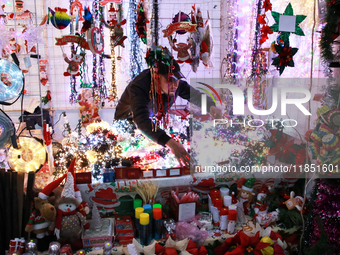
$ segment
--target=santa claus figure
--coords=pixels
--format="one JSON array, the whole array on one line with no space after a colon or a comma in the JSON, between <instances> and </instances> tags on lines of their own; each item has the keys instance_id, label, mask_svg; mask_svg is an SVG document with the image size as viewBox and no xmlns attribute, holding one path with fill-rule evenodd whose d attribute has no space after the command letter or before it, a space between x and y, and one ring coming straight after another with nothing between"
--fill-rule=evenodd
<instances>
[{"instance_id":1,"label":"santa claus figure","mask_svg":"<svg viewBox=\"0 0 340 255\"><path fill-rule=\"evenodd\" d=\"M177 61L179 64L184 62L187 63L191 64L192 62L192 58L191 60L190 55L188 51L191 47L192 46L189 42L189 44L183 43L179 43L175 44L176 40L173 40L174 44L172 44L172 48L176 51L178 52L177 59Z\"/></svg>"},{"instance_id":2,"label":"santa claus figure","mask_svg":"<svg viewBox=\"0 0 340 255\"><path fill-rule=\"evenodd\" d=\"M85 55L84 53L78 54L77 55L75 51L72 51L73 55L73 56L70 60L64 52L63 56L66 63L67 62L69 65L66 72L64 72L64 76L68 76L72 75L74 76L78 76L80 75L79 68L83 61L84 55Z\"/></svg>"}]
</instances>

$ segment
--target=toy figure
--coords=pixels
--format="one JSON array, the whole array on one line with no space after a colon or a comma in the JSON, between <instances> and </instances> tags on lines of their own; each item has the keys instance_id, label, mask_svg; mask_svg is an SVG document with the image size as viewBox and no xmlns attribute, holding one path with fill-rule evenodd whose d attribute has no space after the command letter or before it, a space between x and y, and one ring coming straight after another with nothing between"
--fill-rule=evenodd
<instances>
[{"instance_id":1,"label":"toy figure","mask_svg":"<svg viewBox=\"0 0 340 255\"><path fill-rule=\"evenodd\" d=\"M291 191L290 196L290 198L286 201L282 203L285 204L287 206L288 210L293 210L291 209L297 208L299 212L300 211L302 210L303 200L304 199L300 196L293 197L295 196L295 195L294 191Z\"/></svg>"},{"instance_id":2,"label":"toy figure","mask_svg":"<svg viewBox=\"0 0 340 255\"><path fill-rule=\"evenodd\" d=\"M64 189L62 193L61 198L57 201L56 206L58 208L57 215L55 223L50 226L50 230L54 228L54 232L57 237L59 242L63 245L67 243L71 244L72 250L78 250L82 248L82 243L81 236L83 228L87 229L91 226L86 220L86 218L79 212L77 210L79 203L75 196L74 187L74 181L72 173L68 172L67 176L67 180L65 184Z\"/></svg>"},{"instance_id":3,"label":"toy figure","mask_svg":"<svg viewBox=\"0 0 340 255\"><path fill-rule=\"evenodd\" d=\"M63 56L66 63L67 62L69 65L66 72L64 72L64 76L68 76L72 75L74 76L78 76L80 75L79 68L83 61L83 60L85 53L77 54L76 55L76 51L72 51L73 56L70 60L64 52Z\"/></svg>"},{"instance_id":4,"label":"toy figure","mask_svg":"<svg viewBox=\"0 0 340 255\"><path fill-rule=\"evenodd\" d=\"M84 21L83 14L82 16L83 10L84 12L83 5L78 1L80 0L75 0L71 5L71 15L75 16L76 17L72 20L76 20L78 17L78 21Z\"/></svg>"},{"instance_id":5,"label":"toy figure","mask_svg":"<svg viewBox=\"0 0 340 255\"><path fill-rule=\"evenodd\" d=\"M254 219L259 214L267 213L268 209L267 203L266 205L263 200L267 196L265 187L264 189L263 187L259 192L257 196L257 200L256 201L254 211L255 209L255 214Z\"/></svg>"},{"instance_id":6,"label":"toy figure","mask_svg":"<svg viewBox=\"0 0 340 255\"><path fill-rule=\"evenodd\" d=\"M55 188L57 188L67 175L65 175L47 185L38 195L39 196L34 198L34 209L33 209L28 222L25 228L25 232L33 232L38 240L44 238L47 233L49 225L55 220L56 215L56 211L54 207L50 202L54 202L55 197L50 195Z\"/></svg>"},{"instance_id":7,"label":"toy figure","mask_svg":"<svg viewBox=\"0 0 340 255\"><path fill-rule=\"evenodd\" d=\"M176 51L178 52L177 59L177 63L181 64L181 63L185 62L186 63L192 63L192 58L191 60L190 55L188 51L191 47L192 46L190 43L190 41L188 44L184 43L179 43L175 44L176 42L176 38L175 40L174 38L173 43L170 43L171 47Z\"/></svg>"},{"instance_id":8,"label":"toy figure","mask_svg":"<svg viewBox=\"0 0 340 255\"><path fill-rule=\"evenodd\" d=\"M253 196L254 194L252 193L255 180L254 178L249 178L251 179L247 179L238 193L238 200L242 202L244 209L245 216L249 214L250 205L253 200Z\"/></svg>"}]
</instances>

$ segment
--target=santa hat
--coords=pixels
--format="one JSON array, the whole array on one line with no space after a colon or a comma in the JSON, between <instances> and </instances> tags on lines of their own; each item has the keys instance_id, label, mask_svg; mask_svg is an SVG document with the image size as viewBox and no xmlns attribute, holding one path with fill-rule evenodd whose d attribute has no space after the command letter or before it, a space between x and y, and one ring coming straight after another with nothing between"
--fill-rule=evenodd
<instances>
[{"instance_id":1,"label":"santa hat","mask_svg":"<svg viewBox=\"0 0 340 255\"><path fill-rule=\"evenodd\" d=\"M107 11L110 12L118 12L118 10L117 10L113 7L112 7Z\"/></svg>"},{"instance_id":2,"label":"santa hat","mask_svg":"<svg viewBox=\"0 0 340 255\"><path fill-rule=\"evenodd\" d=\"M63 176L52 182L45 187L38 195L39 198L43 199L47 199L54 189L58 187L63 180L65 179L66 175L65 173Z\"/></svg>"},{"instance_id":3,"label":"santa hat","mask_svg":"<svg viewBox=\"0 0 340 255\"><path fill-rule=\"evenodd\" d=\"M82 201L81 193L77 187L76 183L75 182L76 178L75 173L75 169L74 169L76 161L76 158L74 158L71 163L68 169L68 172L72 173L72 174L74 181L74 193L75 197L78 201L80 204Z\"/></svg>"},{"instance_id":4,"label":"santa hat","mask_svg":"<svg viewBox=\"0 0 340 255\"><path fill-rule=\"evenodd\" d=\"M72 173L68 172L67 177L66 184L65 182L64 188L62 192L61 197L70 198L75 198L74 185L74 179Z\"/></svg>"},{"instance_id":5,"label":"santa hat","mask_svg":"<svg viewBox=\"0 0 340 255\"><path fill-rule=\"evenodd\" d=\"M15 0L15 6L18 7L23 7L23 1L21 0Z\"/></svg>"},{"instance_id":6,"label":"santa hat","mask_svg":"<svg viewBox=\"0 0 340 255\"><path fill-rule=\"evenodd\" d=\"M253 190L254 185L255 181L255 178L249 178L249 180L248 178L242 186L242 190L249 191L247 192L252 192Z\"/></svg>"}]
</instances>

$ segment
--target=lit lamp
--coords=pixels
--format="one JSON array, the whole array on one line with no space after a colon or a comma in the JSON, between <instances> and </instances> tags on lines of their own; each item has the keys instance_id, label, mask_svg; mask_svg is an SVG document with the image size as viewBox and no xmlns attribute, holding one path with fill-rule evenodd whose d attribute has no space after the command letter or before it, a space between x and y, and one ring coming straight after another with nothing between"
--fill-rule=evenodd
<instances>
[{"instance_id":1,"label":"lit lamp","mask_svg":"<svg viewBox=\"0 0 340 255\"><path fill-rule=\"evenodd\" d=\"M19 148L17 149L11 147L9 151L9 157L8 161L11 168L12 169L19 172L30 172L38 170L46 161L46 152L44 146L39 142L35 139L30 137L20 137L18 144Z\"/></svg>"}]
</instances>

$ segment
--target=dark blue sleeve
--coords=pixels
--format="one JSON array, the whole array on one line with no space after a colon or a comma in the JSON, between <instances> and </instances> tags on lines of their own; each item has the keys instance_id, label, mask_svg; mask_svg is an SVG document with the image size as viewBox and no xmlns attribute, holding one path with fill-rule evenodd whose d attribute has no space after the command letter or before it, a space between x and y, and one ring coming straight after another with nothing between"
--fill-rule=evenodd
<instances>
[{"instance_id":1,"label":"dark blue sleeve","mask_svg":"<svg viewBox=\"0 0 340 255\"><path fill-rule=\"evenodd\" d=\"M189 85L186 81L182 81L182 79L179 83L178 90L177 88L178 96L179 96L184 99L185 99L199 107L201 107L201 95L204 94ZM211 106L215 106L215 104L213 100L208 96L207 99L207 107L208 113Z\"/></svg>"}]
</instances>

